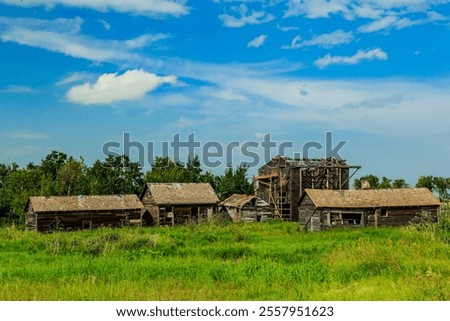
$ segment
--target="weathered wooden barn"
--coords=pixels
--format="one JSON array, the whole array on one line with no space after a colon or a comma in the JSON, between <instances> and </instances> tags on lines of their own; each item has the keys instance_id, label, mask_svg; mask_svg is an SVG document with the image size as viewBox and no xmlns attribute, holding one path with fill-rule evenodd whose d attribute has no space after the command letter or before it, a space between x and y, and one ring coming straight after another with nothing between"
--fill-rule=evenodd
<instances>
[{"instance_id":1,"label":"weathered wooden barn","mask_svg":"<svg viewBox=\"0 0 450 321\"><path fill-rule=\"evenodd\" d=\"M306 188L337 190L349 190L349 179L351 178L361 166L351 166L344 160L338 160L334 158L320 159L303 159L293 160L283 156L276 156L270 161L258 169L258 176L254 177L257 195L273 207L275 216L290 221L298 221L298 202L302 194Z\"/></svg>"},{"instance_id":2,"label":"weathered wooden barn","mask_svg":"<svg viewBox=\"0 0 450 321\"><path fill-rule=\"evenodd\" d=\"M274 218L273 210L272 206L263 200L259 197L255 195L234 194L229 197L220 203L219 202L219 207L227 212L233 221L241 221L260 222L270 220Z\"/></svg>"},{"instance_id":3,"label":"weathered wooden barn","mask_svg":"<svg viewBox=\"0 0 450 321\"><path fill-rule=\"evenodd\" d=\"M35 196L28 199L25 210L26 215L25 219L26 229L44 232L49 232L55 230L64 230L68 231L101 227L121 227L133 220L140 220L144 208L137 195L103 195L99 196Z\"/></svg>"},{"instance_id":4,"label":"weathered wooden barn","mask_svg":"<svg viewBox=\"0 0 450 321\"><path fill-rule=\"evenodd\" d=\"M356 190L330 190L306 189L299 202L299 220L300 226L313 231L339 227L388 226L395 226L406 225L410 223L412 219L422 212L427 212L436 221L441 203L432 192L425 188L402 188L404 189Z\"/></svg>"},{"instance_id":5,"label":"weathered wooden barn","mask_svg":"<svg viewBox=\"0 0 450 321\"><path fill-rule=\"evenodd\" d=\"M209 183L156 183L152 184L146 184L140 198L146 209L148 216L152 220L151 224L166 226L182 225L191 222L198 222L212 217L213 210L219 201L217 196Z\"/></svg>"}]
</instances>

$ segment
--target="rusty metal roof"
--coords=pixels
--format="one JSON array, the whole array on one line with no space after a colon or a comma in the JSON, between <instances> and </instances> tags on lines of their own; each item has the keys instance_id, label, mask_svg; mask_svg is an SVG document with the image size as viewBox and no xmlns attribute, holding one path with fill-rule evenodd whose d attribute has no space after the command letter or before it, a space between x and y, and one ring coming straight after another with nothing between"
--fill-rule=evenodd
<instances>
[{"instance_id":1,"label":"rusty metal roof","mask_svg":"<svg viewBox=\"0 0 450 321\"><path fill-rule=\"evenodd\" d=\"M32 208L34 212L65 212L88 211L115 210L138 210L143 209L143 205L136 195L113 195L83 196L53 196L49 197L43 196L34 196L30 197L27 204L27 208Z\"/></svg>"},{"instance_id":2,"label":"rusty metal roof","mask_svg":"<svg viewBox=\"0 0 450 321\"><path fill-rule=\"evenodd\" d=\"M385 207L400 207L423 206L437 206L441 205L440 201L432 192L425 188L401 188L403 189L355 190L333 190L311 189L305 189L306 194L310 197L317 208L362 208Z\"/></svg>"},{"instance_id":3,"label":"rusty metal roof","mask_svg":"<svg viewBox=\"0 0 450 321\"><path fill-rule=\"evenodd\" d=\"M157 204L166 205L188 205L217 204L219 200L213 189L209 183L150 183L147 184L141 197L147 189L149 189Z\"/></svg>"}]
</instances>

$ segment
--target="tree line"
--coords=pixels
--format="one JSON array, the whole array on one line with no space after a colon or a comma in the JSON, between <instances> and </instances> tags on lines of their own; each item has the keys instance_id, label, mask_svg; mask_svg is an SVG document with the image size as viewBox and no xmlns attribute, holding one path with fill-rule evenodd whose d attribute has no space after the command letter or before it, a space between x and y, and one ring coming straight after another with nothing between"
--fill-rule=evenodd
<instances>
[{"instance_id":1,"label":"tree line","mask_svg":"<svg viewBox=\"0 0 450 321\"><path fill-rule=\"evenodd\" d=\"M9 164L0 164L0 219L4 223L19 222L23 220L24 209L29 196L49 196L134 194L139 195L142 190L144 183L172 183L203 182L210 183L221 200L235 193L253 194L253 186L248 177L248 168L244 166L239 166L235 168L226 168L223 174L219 175L203 171L198 157L191 158L184 166L171 160L167 157L157 157L150 171L144 172L138 162L132 162L128 156L107 156L103 161L97 160L90 166L86 165L83 158L75 158L59 151L52 151L38 164L30 163L22 168L15 163Z\"/></svg>"},{"instance_id":2,"label":"tree line","mask_svg":"<svg viewBox=\"0 0 450 321\"><path fill-rule=\"evenodd\" d=\"M439 176L419 176L417 183L414 186L418 188L422 187L427 188L431 191L435 193L439 196L441 200L450 200L450 178L447 178ZM353 187L357 189L361 188L362 181L368 181L371 189L377 189L400 188L407 188L412 187L403 179L390 179L384 176L380 179L374 175L370 174L354 180Z\"/></svg>"}]
</instances>

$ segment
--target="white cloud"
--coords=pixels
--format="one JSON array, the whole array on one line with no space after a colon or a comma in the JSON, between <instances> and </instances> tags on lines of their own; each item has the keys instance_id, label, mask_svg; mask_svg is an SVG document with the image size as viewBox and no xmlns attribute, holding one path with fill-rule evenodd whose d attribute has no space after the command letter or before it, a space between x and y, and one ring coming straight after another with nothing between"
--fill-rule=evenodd
<instances>
[{"instance_id":1,"label":"white cloud","mask_svg":"<svg viewBox=\"0 0 450 321\"><path fill-rule=\"evenodd\" d=\"M281 31L286 32L296 30L300 29L299 28L294 26L282 26L279 24L277 24L277 29Z\"/></svg>"},{"instance_id":2,"label":"white cloud","mask_svg":"<svg viewBox=\"0 0 450 321\"><path fill-rule=\"evenodd\" d=\"M86 105L99 104L109 104L120 101L140 100L146 93L156 89L159 86L165 83L172 84L176 84L176 76L169 76L161 77L154 74L146 72L142 70L130 70L121 75L115 74L104 74L98 78L97 82L93 84L89 83L72 87L66 95L69 101Z\"/></svg>"},{"instance_id":3,"label":"white cloud","mask_svg":"<svg viewBox=\"0 0 450 321\"><path fill-rule=\"evenodd\" d=\"M56 83L56 85L61 86L76 82L79 82L87 79L88 77L89 79L89 75L88 73L80 72L75 72L77 73L73 73L65 77Z\"/></svg>"},{"instance_id":4,"label":"white cloud","mask_svg":"<svg viewBox=\"0 0 450 321\"><path fill-rule=\"evenodd\" d=\"M268 36L263 34L255 38L248 43L247 46L247 47L251 48L249 47L257 48L263 45L265 42Z\"/></svg>"},{"instance_id":5,"label":"white cloud","mask_svg":"<svg viewBox=\"0 0 450 321\"><path fill-rule=\"evenodd\" d=\"M311 40L302 40L300 36L294 37L290 45L281 47L284 49L295 49L303 47L312 46L316 46L324 48L331 48L338 45L347 44L353 41L354 37L353 32L346 32L340 29L331 33L318 35L314 36Z\"/></svg>"},{"instance_id":6,"label":"white cloud","mask_svg":"<svg viewBox=\"0 0 450 321\"><path fill-rule=\"evenodd\" d=\"M166 34L159 33L155 34L146 34L139 36L135 38L124 41L124 43L128 49L136 49L144 47L152 43L156 42L160 40L169 38L170 37Z\"/></svg>"},{"instance_id":7,"label":"white cloud","mask_svg":"<svg viewBox=\"0 0 450 321\"><path fill-rule=\"evenodd\" d=\"M31 140L39 140L46 139L50 138L50 136L46 134L33 132L21 131L17 131L19 132L12 132L7 134L7 136L14 139Z\"/></svg>"},{"instance_id":8,"label":"white cloud","mask_svg":"<svg viewBox=\"0 0 450 321\"><path fill-rule=\"evenodd\" d=\"M450 93L448 89L449 81L424 82L405 79L368 79L348 80L344 79L332 80L321 80L296 77L270 76L248 77L244 71L239 73L235 70L229 70L235 75L230 75L225 78L221 77L220 82L230 90L237 91L247 99L234 107L225 101L222 103L218 101L212 104L217 105L224 105L228 111L228 116L237 113L244 124L256 118L259 123L265 124L270 123L271 130L277 129L276 124L280 125L280 130L287 128L297 128L301 124L312 126L350 130L387 136L410 135L418 137L428 134L448 132L447 120L450 115L450 111L447 107L450 100ZM252 132L260 132L265 128L261 128ZM236 78L236 74L245 76ZM369 121L372 126L366 126Z\"/></svg>"},{"instance_id":9,"label":"white cloud","mask_svg":"<svg viewBox=\"0 0 450 321\"><path fill-rule=\"evenodd\" d=\"M33 7L42 6L50 9L59 5L70 7L85 8L96 10L104 12L107 11L114 11L122 13L130 13L139 15L154 16L169 15L178 17L179 16L189 14L189 9L186 5L186 0L113 0L40 0L26 0L22 1L14 0L0 0L0 3L24 7Z\"/></svg>"},{"instance_id":10,"label":"white cloud","mask_svg":"<svg viewBox=\"0 0 450 321\"><path fill-rule=\"evenodd\" d=\"M367 33L374 32L388 28L393 26L397 23L398 19L397 17L393 16L387 16L377 20L369 23L359 27L358 30L360 32Z\"/></svg>"},{"instance_id":11,"label":"white cloud","mask_svg":"<svg viewBox=\"0 0 450 321\"><path fill-rule=\"evenodd\" d=\"M33 89L27 86L17 85L10 85L5 88L1 89L0 92L4 93L23 94L21 93L26 94L33 93L34 91Z\"/></svg>"},{"instance_id":12,"label":"white cloud","mask_svg":"<svg viewBox=\"0 0 450 321\"><path fill-rule=\"evenodd\" d=\"M213 90L204 90L202 94L218 99L228 101L247 101L248 99L244 95L236 93L235 90L229 89L221 89L217 90L215 89Z\"/></svg>"},{"instance_id":13,"label":"white cloud","mask_svg":"<svg viewBox=\"0 0 450 321\"><path fill-rule=\"evenodd\" d=\"M269 13L262 11L254 11L254 10L250 13L246 5L242 4L239 6L235 6L231 8L240 16L237 18L227 14L223 14L219 15L219 19L223 22L224 26L228 27L237 28L242 27L246 25L256 25L269 22L275 19L275 16Z\"/></svg>"},{"instance_id":14,"label":"white cloud","mask_svg":"<svg viewBox=\"0 0 450 321\"><path fill-rule=\"evenodd\" d=\"M321 18L327 18L333 15L341 15L348 20L353 20L356 18L381 19L386 16L399 16L407 14L421 12L426 13L431 7L443 4L449 3L449 0L435 0L431 1L427 0L358 0L354 1L350 0L289 0L287 3L287 8L284 15L285 18L297 16L305 16L312 19Z\"/></svg>"},{"instance_id":15,"label":"white cloud","mask_svg":"<svg viewBox=\"0 0 450 321\"><path fill-rule=\"evenodd\" d=\"M105 30L109 30L111 29L111 25L106 21L102 19L98 19L98 22L100 22Z\"/></svg>"},{"instance_id":16,"label":"white cloud","mask_svg":"<svg viewBox=\"0 0 450 321\"><path fill-rule=\"evenodd\" d=\"M440 21L445 21L448 19L440 14L431 10L430 12L427 12L426 17L421 19L415 19L413 20L407 17L401 18L397 16L391 15L386 16L374 21L361 26L358 29L359 32L366 33L376 32L381 30L396 29L402 29L416 25L424 24L429 23Z\"/></svg>"},{"instance_id":17,"label":"white cloud","mask_svg":"<svg viewBox=\"0 0 450 321\"><path fill-rule=\"evenodd\" d=\"M4 42L12 42L23 45L45 49L49 51L64 54L75 58L79 58L91 60L95 62L111 62L118 63L131 62L138 63L144 60L150 65L150 59L141 57L132 51L167 37L169 35L159 34L145 34L135 38L127 40L101 40L80 34L81 26L83 22L82 18L49 20L26 18L16 18L0 17L0 40Z\"/></svg>"},{"instance_id":18,"label":"white cloud","mask_svg":"<svg viewBox=\"0 0 450 321\"><path fill-rule=\"evenodd\" d=\"M449 19L447 18L441 14L437 12L433 11L429 11L428 13L427 11L427 18L431 21L445 21Z\"/></svg>"},{"instance_id":19,"label":"white cloud","mask_svg":"<svg viewBox=\"0 0 450 321\"><path fill-rule=\"evenodd\" d=\"M353 20L353 16L360 17L358 18L378 19L383 15L384 11L384 10L381 9L373 6L373 5L366 3L360 3L362 4L353 5L352 8L353 13L346 17Z\"/></svg>"},{"instance_id":20,"label":"white cloud","mask_svg":"<svg viewBox=\"0 0 450 321\"><path fill-rule=\"evenodd\" d=\"M379 48L377 48L370 50L359 50L355 55L351 56L332 56L328 54L321 58L318 59L313 63L321 69L324 69L333 64L337 64L354 65L359 63L363 61L382 60L387 60L388 56L386 53Z\"/></svg>"},{"instance_id":21,"label":"white cloud","mask_svg":"<svg viewBox=\"0 0 450 321\"><path fill-rule=\"evenodd\" d=\"M284 14L284 18L303 15L309 18L326 18L330 16L330 14L348 13L349 9L348 10L347 5L351 2L347 0L336 0L332 1L322 0L289 0L287 4L288 7Z\"/></svg>"}]
</instances>

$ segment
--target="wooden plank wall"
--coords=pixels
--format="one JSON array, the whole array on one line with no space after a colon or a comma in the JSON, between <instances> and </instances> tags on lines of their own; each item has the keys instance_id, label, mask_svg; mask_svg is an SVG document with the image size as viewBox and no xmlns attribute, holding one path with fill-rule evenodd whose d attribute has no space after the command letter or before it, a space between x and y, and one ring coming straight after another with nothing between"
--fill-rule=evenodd
<instances>
[{"instance_id":1,"label":"wooden plank wall","mask_svg":"<svg viewBox=\"0 0 450 321\"><path fill-rule=\"evenodd\" d=\"M55 229L67 231L77 230L90 228L107 227L112 227L119 228L125 225L131 220L139 220L141 217L141 209L131 210L81 212L63 212L57 213L53 212L49 213L28 213L26 216L27 229L40 231L43 232L49 232L55 230Z\"/></svg>"}]
</instances>

